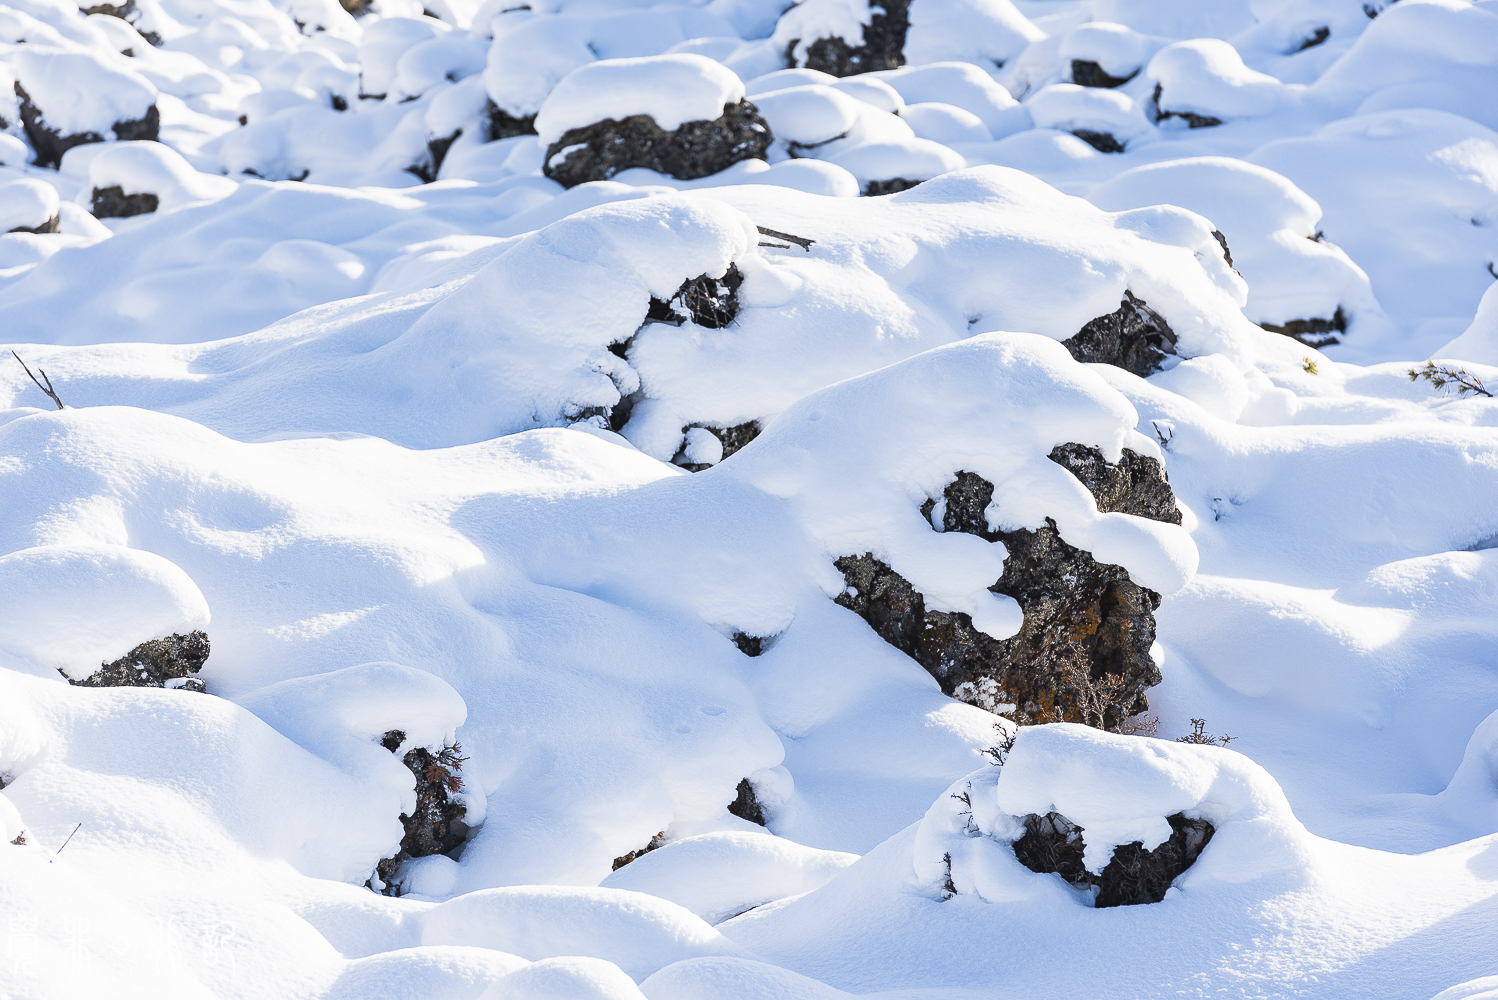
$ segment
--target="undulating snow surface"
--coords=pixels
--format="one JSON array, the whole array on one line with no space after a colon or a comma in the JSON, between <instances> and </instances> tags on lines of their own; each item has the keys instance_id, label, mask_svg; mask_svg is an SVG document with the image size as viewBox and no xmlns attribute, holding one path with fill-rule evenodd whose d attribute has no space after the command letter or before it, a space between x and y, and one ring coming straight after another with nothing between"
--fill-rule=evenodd
<instances>
[{"instance_id":1,"label":"undulating snow surface","mask_svg":"<svg viewBox=\"0 0 1498 1000\"><path fill-rule=\"evenodd\" d=\"M0 997L610 1000L1115 997L1477 998L1498 995L1498 400L1498 4L1493 0L805 0L801 1L147 0L82 9L69 0L0 1ZM868 555L919 594L929 623L956 616L995 641L1022 635L1028 609L997 587L1018 530L1053 533L1159 597L1148 712L1117 734L1069 722L1017 726L1001 697L957 696L856 612L840 557ZM1063 444L1164 465L1180 524L1118 511L1052 457ZM1130 849L1169 851L1183 822L1210 825L1210 839L1157 902L1099 908L1085 883ZM212 641L196 687L74 685L152 640L198 630ZM1085 362L1079 333L1114 315L1169 327L1148 364ZM1015 846L1050 812L1083 830L1071 879L1032 870ZM960 472L993 487L975 530L942 530ZM460 817L442 850L412 847L437 788ZM571 155L592 157L599 179L566 187L551 175ZM1231 744L1179 743L1194 727Z\"/></svg>"}]
</instances>

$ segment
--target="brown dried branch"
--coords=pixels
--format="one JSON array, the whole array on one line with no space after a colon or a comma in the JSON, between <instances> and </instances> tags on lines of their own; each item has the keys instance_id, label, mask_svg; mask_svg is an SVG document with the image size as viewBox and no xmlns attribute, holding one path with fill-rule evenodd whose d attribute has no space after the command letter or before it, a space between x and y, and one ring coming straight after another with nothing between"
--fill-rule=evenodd
<instances>
[{"instance_id":1,"label":"brown dried branch","mask_svg":"<svg viewBox=\"0 0 1498 1000\"><path fill-rule=\"evenodd\" d=\"M773 230L762 226L757 226L757 231L762 235L792 243L800 246L809 253L812 245L817 241ZM759 246L769 246L788 249L788 246L780 246L776 244L760 243Z\"/></svg>"}]
</instances>

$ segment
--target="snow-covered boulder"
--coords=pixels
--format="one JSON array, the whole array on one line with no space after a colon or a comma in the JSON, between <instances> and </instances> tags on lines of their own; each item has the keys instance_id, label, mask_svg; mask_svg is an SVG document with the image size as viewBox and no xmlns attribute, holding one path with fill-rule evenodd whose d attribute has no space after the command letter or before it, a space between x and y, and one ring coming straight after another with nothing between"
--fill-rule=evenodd
<instances>
[{"instance_id":1,"label":"snow-covered boulder","mask_svg":"<svg viewBox=\"0 0 1498 1000\"><path fill-rule=\"evenodd\" d=\"M540 142L547 148L543 172L568 188L587 181L606 180L626 169L641 167L684 180L710 176L744 159L763 158L772 138L769 127L745 98L743 82L723 65L699 55L681 54L633 59L602 60L582 66L563 78L542 105L535 122Z\"/></svg>"},{"instance_id":2,"label":"snow-covered boulder","mask_svg":"<svg viewBox=\"0 0 1498 1000\"><path fill-rule=\"evenodd\" d=\"M58 194L53 186L39 179L23 178L0 184L0 233L57 233L60 227Z\"/></svg>"},{"instance_id":3,"label":"snow-covered boulder","mask_svg":"<svg viewBox=\"0 0 1498 1000\"><path fill-rule=\"evenodd\" d=\"M79 197L86 198L95 218L128 217L156 212L169 212L194 204L214 201L227 196L238 188L236 182L222 176L200 173L173 149L156 141L128 141L108 145L88 160L88 187Z\"/></svg>"},{"instance_id":4,"label":"snow-covered boulder","mask_svg":"<svg viewBox=\"0 0 1498 1000\"><path fill-rule=\"evenodd\" d=\"M1294 96L1291 88L1272 77L1248 68L1232 45L1217 39L1200 38L1169 45L1157 52L1145 69L1145 75L1154 85L1149 112L1157 124L1173 118L1182 120L1191 128L1211 127L1231 120L1263 116L1289 104Z\"/></svg>"},{"instance_id":5,"label":"snow-covered boulder","mask_svg":"<svg viewBox=\"0 0 1498 1000\"><path fill-rule=\"evenodd\" d=\"M964 778L930 808L911 844L917 875L932 891L949 895L970 894L992 904L1067 892L1030 883L1052 871L1083 892L1088 903L1102 907L1161 901L1178 879L1183 888L1214 883L1237 883L1300 867L1307 836L1275 782L1258 764L1229 749L1110 734L1074 725L1019 727L1007 749L998 752L1003 761Z\"/></svg>"},{"instance_id":6,"label":"snow-covered boulder","mask_svg":"<svg viewBox=\"0 0 1498 1000\"><path fill-rule=\"evenodd\" d=\"M211 644L208 635L200 630L194 630L185 635L177 633L142 643L115 661L103 664L93 673L81 679L69 678L72 684L88 687L166 687L201 692L207 690L202 680L195 676L202 669L210 654Z\"/></svg>"},{"instance_id":7,"label":"snow-covered boulder","mask_svg":"<svg viewBox=\"0 0 1498 1000\"><path fill-rule=\"evenodd\" d=\"M1072 83L1059 83L1045 87L1033 95L1026 105L1037 127L1068 131L1103 153L1122 153L1130 141L1155 131L1131 98L1111 89L1083 86Z\"/></svg>"},{"instance_id":8,"label":"snow-covered boulder","mask_svg":"<svg viewBox=\"0 0 1498 1000\"><path fill-rule=\"evenodd\" d=\"M57 167L66 151L81 144L103 142L111 131L120 140L156 140L160 125L156 87L140 74L108 65L91 53L79 51L42 51L28 46L14 54L15 92L20 101L20 116L35 151L37 165Z\"/></svg>"},{"instance_id":9,"label":"snow-covered boulder","mask_svg":"<svg viewBox=\"0 0 1498 1000\"><path fill-rule=\"evenodd\" d=\"M1152 46L1141 35L1124 25L1095 21L1082 24L1065 35L1061 42L1059 53L1071 82L1085 87L1110 88L1120 87L1138 75Z\"/></svg>"},{"instance_id":10,"label":"snow-covered boulder","mask_svg":"<svg viewBox=\"0 0 1498 1000\"><path fill-rule=\"evenodd\" d=\"M1247 315L1256 322L1315 347L1336 343L1339 335L1360 323L1379 324L1387 322L1363 270L1320 233L1321 207L1287 178L1263 167L1227 157L1194 157L1131 168L1094 189L1087 197L1104 210L1124 211L1156 204L1173 204L1205 216L1222 234L1234 268L1241 272L1248 284Z\"/></svg>"}]
</instances>

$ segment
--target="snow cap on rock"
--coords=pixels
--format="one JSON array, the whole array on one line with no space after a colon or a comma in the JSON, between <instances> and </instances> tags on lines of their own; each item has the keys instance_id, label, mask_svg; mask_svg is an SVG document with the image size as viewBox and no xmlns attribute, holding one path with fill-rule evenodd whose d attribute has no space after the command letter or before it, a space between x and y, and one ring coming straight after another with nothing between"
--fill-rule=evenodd
<instances>
[{"instance_id":1,"label":"snow cap on rock","mask_svg":"<svg viewBox=\"0 0 1498 1000\"><path fill-rule=\"evenodd\" d=\"M542 105L535 122L542 144L552 144L568 131L606 120L621 120L634 115L648 115L660 128L671 131L690 121L712 120L721 117L725 105L735 104L744 98L744 85L732 71L715 61L693 53L649 57L603 60L577 68L561 80Z\"/></svg>"}]
</instances>

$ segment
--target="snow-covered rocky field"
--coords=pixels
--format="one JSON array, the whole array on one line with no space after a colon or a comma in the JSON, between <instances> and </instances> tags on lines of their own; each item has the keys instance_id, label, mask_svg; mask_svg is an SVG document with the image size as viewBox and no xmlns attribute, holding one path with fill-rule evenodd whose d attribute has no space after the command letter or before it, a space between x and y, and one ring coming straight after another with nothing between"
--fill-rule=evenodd
<instances>
[{"instance_id":1,"label":"snow-covered rocky field","mask_svg":"<svg viewBox=\"0 0 1498 1000\"><path fill-rule=\"evenodd\" d=\"M322 998L342 1000L751 1000L1256 997L1472 999L1498 996L1498 234L1498 0L884 0L250 0L0 1L0 998Z\"/></svg>"}]
</instances>

